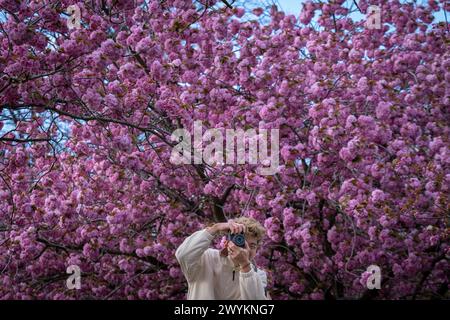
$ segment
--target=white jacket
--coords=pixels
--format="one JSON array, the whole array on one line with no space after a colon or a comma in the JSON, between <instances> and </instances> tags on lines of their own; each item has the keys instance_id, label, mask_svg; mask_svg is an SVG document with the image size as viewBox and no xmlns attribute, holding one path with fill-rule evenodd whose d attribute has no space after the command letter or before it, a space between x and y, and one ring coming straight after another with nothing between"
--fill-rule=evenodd
<instances>
[{"instance_id":1,"label":"white jacket","mask_svg":"<svg viewBox=\"0 0 450 320\"><path fill-rule=\"evenodd\" d=\"M219 250L209 248L214 237L205 229L193 233L191 236L186 238L176 251L176 257L181 266L182 271L188 282L188 289L187 300L267 300L265 293L265 288L267 285L267 276L264 270L257 269L256 272L253 268L247 273L236 271L235 276L233 281L233 261L228 257L221 256Z\"/></svg>"}]
</instances>

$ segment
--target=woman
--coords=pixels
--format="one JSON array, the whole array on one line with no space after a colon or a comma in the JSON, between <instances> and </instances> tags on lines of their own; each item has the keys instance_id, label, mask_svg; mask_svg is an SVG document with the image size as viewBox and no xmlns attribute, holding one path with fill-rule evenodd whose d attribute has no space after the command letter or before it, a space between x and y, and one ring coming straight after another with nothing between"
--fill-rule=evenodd
<instances>
[{"instance_id":1,"label":"woman","mask_svg":"<svg viewBox=\"0 0 450 320\"><path fill-rule=\"evenodd\" d=\"M271 298L266 294L267 278L266 272L258 268L252 263L266 230L257 220L247 217L242 217L223 223L218 223L194 233L184 240L176 252L176 257L188 282L188 289L187 300L265 300ZM227 240L224 247L221 251L209 248L214 237L221 232L229 232L233 234L244 233L245 239L245 247L240 247L231 241Z\"/></svg>"}]
</instances>

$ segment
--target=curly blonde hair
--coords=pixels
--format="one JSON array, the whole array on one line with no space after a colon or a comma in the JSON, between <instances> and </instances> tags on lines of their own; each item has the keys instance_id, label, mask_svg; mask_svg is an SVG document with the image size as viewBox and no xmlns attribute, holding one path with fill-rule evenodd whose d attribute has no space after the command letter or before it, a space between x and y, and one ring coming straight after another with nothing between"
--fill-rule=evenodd
<instances>
[{"instance_id":1,"label":"curly blonde hair","mask_svg":"<svg viewBox=\"0 0 450 320\"><path fill-rule=\"evenodd\" d=\"M258 243L262 240L266 232L265 228L262 226L260 222L253 218L244 216L240 217L232 220L237 223L242 224L246 227L246 231L245 235L255 237Z\"/></svg>"}]
</instances>

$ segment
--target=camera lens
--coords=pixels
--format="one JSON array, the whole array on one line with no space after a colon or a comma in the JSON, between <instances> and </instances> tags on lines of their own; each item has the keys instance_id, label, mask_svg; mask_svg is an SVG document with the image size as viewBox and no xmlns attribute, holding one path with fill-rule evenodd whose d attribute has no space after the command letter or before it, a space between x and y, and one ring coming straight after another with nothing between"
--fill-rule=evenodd
<instances>
[{"instance_id":1,"label":"camera lens","mask_svg":"<svg viewBox=\"0 0 450 320\"><path fill-rule=\"evenodd\" d=\"M245 239L244 235L240 234L237 234L235 235L234 236L233 242L238 246L243 247L245 246Z\"/></svg>"}]
</instances>

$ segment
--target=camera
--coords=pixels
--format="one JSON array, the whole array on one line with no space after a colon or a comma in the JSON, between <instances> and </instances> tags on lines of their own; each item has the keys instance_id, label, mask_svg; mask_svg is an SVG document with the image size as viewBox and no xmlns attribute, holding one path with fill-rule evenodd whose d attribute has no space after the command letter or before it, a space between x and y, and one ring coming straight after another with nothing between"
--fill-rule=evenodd
<instances>
[{"instance_id":1,"label":"camera","mask_svg":"<svg viewBox=\"0 0 450 320\"><path fill-rule=\"evenodd\" d=\"M228 240L232 241L234 244L240 247L245 248L245 238L244 233L229 233L228 236Z\"/></svg>"}]
</instances>

